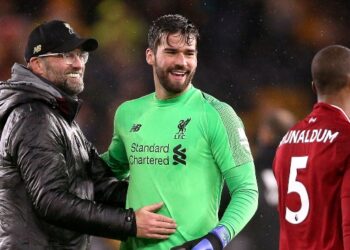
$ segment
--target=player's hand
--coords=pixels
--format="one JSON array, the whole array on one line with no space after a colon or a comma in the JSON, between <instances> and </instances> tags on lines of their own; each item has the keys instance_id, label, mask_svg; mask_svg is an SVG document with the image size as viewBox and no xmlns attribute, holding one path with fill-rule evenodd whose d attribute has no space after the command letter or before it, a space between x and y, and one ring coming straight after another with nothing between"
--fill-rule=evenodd
<instances>
[{"instance_id":1,"label":"player's hand","mask_svg":"<svg viewBox=\"0 0 350 250\"><path fill-rule=\"evenodd\" d=\"M200 238L190 241L186 242L182 245L171 248L171 250L221 250L227 245L230 240L230 236L228 231L227 230L224 226L220 225L214 229L206 235Z\"/></svg>"},{"instance_id":2,"label":"player's hand","mask_svg":"<svg viewBox=\"0 0 350 250\"><path fill-rule=\"evenodd\" d=\"M221 250L223 249L221 241L213 234L212 233L208 233L208 234L200 238L190 241L186 242L182 245L171 248L171 250Z\"/></svg>"},{"instance_id":3,"label":"player's hand","mask_svg":"<svg viewBox=\"0 0 350 250\"><path fill-rule=\"evenodd\" d=\"M170 235L176 231L176 224L174 220L170 218L156 213L163 205L163 202L154 204L138 209L135 213L136 219L137 233L137 237L142 238L165 239L169 238Z\"/></svg>"}]
</instances>

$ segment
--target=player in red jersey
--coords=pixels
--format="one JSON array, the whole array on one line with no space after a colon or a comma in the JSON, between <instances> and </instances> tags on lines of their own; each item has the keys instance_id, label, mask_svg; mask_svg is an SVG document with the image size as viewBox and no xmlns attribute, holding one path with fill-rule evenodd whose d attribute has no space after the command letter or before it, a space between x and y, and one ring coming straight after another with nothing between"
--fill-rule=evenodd
<instances>
[{"instance_id":1,"label":"player in red jersey","mask_svg":"<svg viewBox=\"0 0 350 250\"><path fill-rule=\"evenodd\" d=\"M291 128L283 138L276 152L273 167L278 186L279 200L280 235L279 250L350 250L350 119L350 49L339 45L333 45L320 50L313 59L312 66L313 88L317 95L317 102L308 116Z\"/></svg>"}]
</instances>

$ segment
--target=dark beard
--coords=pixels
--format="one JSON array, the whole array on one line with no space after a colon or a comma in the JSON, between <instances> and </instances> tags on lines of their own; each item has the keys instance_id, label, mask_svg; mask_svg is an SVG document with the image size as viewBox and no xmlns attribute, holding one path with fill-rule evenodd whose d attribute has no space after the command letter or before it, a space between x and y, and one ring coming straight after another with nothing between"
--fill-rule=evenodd
<instances>
[{"instance_id":1,"label":"dark beard","mask_svg":"<svg viewBox=\"0 0 350 250\"><path fill-rule=\"evenodd\" d=\"M156 68L156 74L162 87L169 93L176 94L178 94L184 91L188 86L191 82L194 76L195 72L194 70L192 73L188 74L185 80L184 84L172 84L167 77L167 75L172 69L168 71L165 72L157 67Z\"/></svg>"}]
</instances>

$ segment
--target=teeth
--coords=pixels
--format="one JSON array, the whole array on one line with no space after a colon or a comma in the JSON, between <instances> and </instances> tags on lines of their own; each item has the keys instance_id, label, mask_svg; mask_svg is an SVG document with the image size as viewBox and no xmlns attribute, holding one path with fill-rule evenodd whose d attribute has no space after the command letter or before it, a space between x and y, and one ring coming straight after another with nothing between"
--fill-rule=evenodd
<instances>
[{"instance_id":1,"label":"teeth","mask_svg":"<svg viewBox=\"0 0 350 250\"><path fill-rule=\"evenodd\" d=\"M80 77L80 74L78 73L70 73L66 75L69 77L76 78Z\"/></svg>"},{"instance_id":2,"label":"teeth","mask_svg":"<svg viewBox=\"0 0 350 250\"><path fill-rule=\"evenodd\" d=\"M185 72L179 71L181 72L177 71L172 71L172 74L177 75L181 75L181 76L185 75Z\"/></svg>"}]
</instances>

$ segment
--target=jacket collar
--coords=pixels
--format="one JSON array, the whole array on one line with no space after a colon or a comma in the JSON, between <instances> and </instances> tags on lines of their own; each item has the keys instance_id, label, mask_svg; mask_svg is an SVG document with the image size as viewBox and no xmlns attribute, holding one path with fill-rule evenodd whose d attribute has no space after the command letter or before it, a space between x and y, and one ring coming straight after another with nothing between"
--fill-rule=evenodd
<instances>
[{"instance_id":1,"label":"jacket collar","mask_svg":"<svg viewBox=\"0 0 350 250\"><path fill-rule=\"evenodd\" d=\"M47 103L53 107L53 108L57 108L67 121L71 123L75 118L78 113L81 106L82 101L77 97L70 96L58 88L49 81L35 74L30 70L24 66L19 64L15 63L12 68L12 73L11 78L6 82L13 88L26 92L25 95L28 95L28 92L35 92L36 101L38 99ZM30 94L27 99L28 103L30 100ZM38 98L39 95L42 98Z\"/></svg>"}]
</instances>

